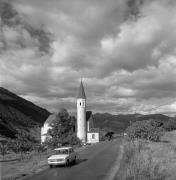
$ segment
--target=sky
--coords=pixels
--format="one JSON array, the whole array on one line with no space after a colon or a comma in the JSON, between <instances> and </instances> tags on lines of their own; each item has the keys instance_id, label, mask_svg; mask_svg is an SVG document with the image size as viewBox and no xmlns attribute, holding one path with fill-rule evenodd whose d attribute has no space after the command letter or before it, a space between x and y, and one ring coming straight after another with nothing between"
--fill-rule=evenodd
<instances>
[{"instance_id":1,"label":"sky","mask_svg":"<svg viewBox=\"0 0 176 180\"><path fill-rule=\"evenodd\" d=\"M176 16L176 0L63 0L0 0L0 86L5 88L34 103L52 112L56 112L63 107L72 112L76 112L76 98L78 91L81 78L82 78L87 98L87 109L95 112L106 112L116 114L143 113L143 114L160 113L166 114L172 116L176 114Z\"/></svg>"}]
</instances>

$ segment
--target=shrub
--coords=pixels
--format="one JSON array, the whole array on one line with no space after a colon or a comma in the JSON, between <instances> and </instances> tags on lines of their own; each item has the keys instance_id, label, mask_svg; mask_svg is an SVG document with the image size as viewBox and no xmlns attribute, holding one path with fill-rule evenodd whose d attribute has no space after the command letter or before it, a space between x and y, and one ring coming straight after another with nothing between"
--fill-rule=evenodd
<instances>
[{"instance_id":1,"label":"shrub","mask_svg":"<svg viewBox=\"0 0 176 180\"><path fill-rule=\"evenodd\" d=\"M77 137L75 134L71 134L69 135L64 139L63 144L64 145L80 145L81 143L81 142Z\"/></svg>"},{"instance_id":2,"label":"shrub","mask_svg":"<svg viewBox=\"0 0 176 180\"><path fill-rule=\"evenodd\" d=\"M106 133L105 136L108 140L111 140L113 138L114 132L110 131Z\"/></svg>"},{"instance_id":3,"label":"shrub","mask_svg":"<svg viewBox=\"0 0 176 180\"><path fill-rule=\"evenodd\" d=\"M106 141L107 140L107 136L106 138L104 134L103 136L100 136L100 141Z\"/></svg>"},{"instance_id":4,"label":"shrub","mask_svg":"<svg viewBox=\"0 0 176 180\"><path fill-rule=\"evenodd\" d=\"M127 133L127 134L129 138L134 140L136 138L140 138L153 141L159 141L160 138L163 133L164 130L157 121L153 120L146 120L142 121L137 121L133 123L129 128L128 126Z\"/></svg>"},{"instance_id":5,"label":"shrub","mask_svg":"<svg viewBox=\"0 0 176 180\"><path fill-rule=\"evenodd\" d=\"M28 153L34 149L34 143L35 145L34 139L30 136L31 135L25 132L21 131L16 135L16 138L14 139L9 139L8 143L9 149L16 153L17 155L17 153L21 153L21 159L25 158L24 157L23 154Z\"/></svg>"},{"instance_id":6,"label":"shrub","mask_svg":"<svg viewBox=\"0 0 176 180\"><path fill-rule=\"evenodd\" d=\"M0 143L0 152L2 155L4 160L4 156L7 154L8 150L9 149L7 140L2 140Z\"/></svg>"},{"instance_id":7,"label":"shrub","mask_svg":"<svg viewBox=\"0 0 176 180\"><path fill-rule=\"evenodd\" d=\"M171 131L176 129L176 120L175 119L172 119L168 120L168 121L164 123L163 128L167 131Z\"/></svg>"}]
</instances>

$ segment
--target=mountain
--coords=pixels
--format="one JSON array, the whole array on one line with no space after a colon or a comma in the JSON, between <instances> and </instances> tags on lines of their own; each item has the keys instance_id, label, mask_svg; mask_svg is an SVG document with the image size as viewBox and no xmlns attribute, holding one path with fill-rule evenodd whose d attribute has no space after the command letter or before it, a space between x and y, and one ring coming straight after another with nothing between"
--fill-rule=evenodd
<instances>
[{"instance_id":1,"label":"mountain","mask_svg":"<svg viewBox=\"0 0 176 180\"><path fill-rule=\"evenodd\" d=\"M31 133L35 136L35 129L39 128L45 120L46 120L50 113L46 110L20 97L4 88L0 87L0 135L2 135L6 137L14 137L17 132L21 131L25 131Z\"/></svg>"},{"instance_id":2,"label":"mountain","mask_svg":"<svg viewBox=\"0 0 176 180\"><path fill-rule=\"evenodd\" d=\"M0 87L0 135L13 138L18 131L25 131L31 134L36 137L39 136L39 127L43 124L50 114L48 111L20 97L4 88ZM99 127L102 130L109 131L113 131L117 133L120 133L125 131L126 129L132 122L145 120L150 119L157 119L161 121L166 121L170 119L170 117L165 115L159 114L141 115L143 114L130 114L124 115L122 114L118 115L114 115L107 113L97 113L93 115L95 127Z\"/></svg>"},{"instance_id":3,"label":"mountain","mask_svg":"<svg viewBox=\"0 0 176 180\"><path fill-rule=\"evenodd\" d=\"M99 127L101 129L108 131L113 131L117 133L121 133L125 131L128 126L132 123L136 121L140 121L144 120L153 119L163 121L168 121L171 117L165 115L159 114L151 114L147 115L137 114L118 115L114 115L107 113L97 113L93 115L95 127Z\"/></svg>"}]
</instances>

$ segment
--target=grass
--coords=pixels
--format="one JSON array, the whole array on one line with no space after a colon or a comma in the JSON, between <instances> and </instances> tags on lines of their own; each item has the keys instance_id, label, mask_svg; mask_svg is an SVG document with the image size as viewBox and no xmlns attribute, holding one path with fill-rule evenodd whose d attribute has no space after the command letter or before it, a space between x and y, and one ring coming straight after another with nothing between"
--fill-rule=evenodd
<instances>
[{"instance_id":1,"label":"grass","mask_svg":"<svg viewBox=\"0 0 176 180\"><path fill-rule=\"evenodd\" d=\"M151 142L139 140L133 141L124 140L124 145L123 143L124 149L123 156L119 170L117 174L116 179L123 180L175 180L176 178L176 170L175 172L176 166L176 131L171 131L173 132L166 132L163 137L162 135L161 142Z\"/></svg>"},{"instance_id":2,"label":"grass","mask_svg":"<svg viewBox=\"0 0 176 180\"><path fill-rule=\"evenodd\" d=\"M47 158L50 153L51 152L46 153L48 152L43 153L40 155L33 152L26 157L22 160L18 158L16 160L12 161L13 160L9 161L1 162L2 171L1 169L2 177L2 179L5 180L13 180L22 178L27 176L28 175L36 173L42 170L47 168ZM17 157L20 157L20 155L17 155ZM16 158L15 156L14 159ZM12 159L12 156L11 157Z\"/></svg>"}]
</instances>

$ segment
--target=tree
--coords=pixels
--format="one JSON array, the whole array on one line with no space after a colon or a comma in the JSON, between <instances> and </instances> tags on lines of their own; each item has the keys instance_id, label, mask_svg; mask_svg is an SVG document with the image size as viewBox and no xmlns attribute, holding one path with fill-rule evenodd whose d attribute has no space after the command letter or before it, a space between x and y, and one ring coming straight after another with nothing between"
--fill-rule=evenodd
<instances>
[{"instance_id":1,"label":"tree","mask_svg":"<svg viewBox=\"0 0 176 180\"><path fill-rule=\"evenodd\" d=\"M109 133L108 131L105 135L106 139L107 137L109 141L113 138L114 132L110 131Z\"/></svg>"},{"instance_id":2,"label":"tree","mask_svg":"<svg viewBox=\"0 0 176 180\"><path fill-rule=\"evenodd\" d=\"M27 152L31 151L33 149L34 143L32 140L34 138L30 138L32 137L28 134L22 131L20 132L16 135L16 139L14 141L13 139L13 144L11 148L12 148L14 152L18 153L19 152L21 153L21 157L23 160L23 154L25 154Z\"/></svg>"},{"instance_id":3,"label":"tree","mask_svg":"<svg viewBox=\"0 0 176 180\"><path fill-rule=\"evenodd\" d=\"M40 158L41 161L41 158L42 152L46 151L46 146L43 144L35 144L35 148L34 146L36 152L39 154Z\"/></svg>"},{"instance_id":4,"label":"tree","mask_svg":"<svg viewBox=\"0 0 176 180\"><path fill-rule=\"evenodd\" d=\"M21 144L18 140L14 139L9 139L8 143L9 149L13 151L15 154L16 152L16 156L20 151L20 144Z\"/></svg>"},{"instance_id":5,"label":"tree","mask_svg":"<svg viewBox=\"0 0 176 180\"><path fill-rule=\"evenodd\" d=\"M0 142L0 151L3 157L3 160L6 153L7 155L8 148L8 144L6 139L1 139Z\"/></svg>"},{"instance_id":6,"label":"tree","mask_svg":"<svg viewBox=\"0 0 176 180\"><path fill-rule=\"evenodd\" d=\"M171 131L176 129L176 120L172 118L170 119L166 122L164 123L163 128L167 131Z\"/></svg>"},{"instance_id":7,"label":"tree","mask_svg":"<svg viewBox=\"0 0 176 180\"><path fill-rule=\"evenodd\" d=\"M129 128L128 126L127 133L129 138L131 139L140 138L153 141L159 141L159 139L163 133L164 129L162 128L160 123L157 123L159 122L152 119L149 120L139 121L134 122Z\"/></svg>"},{"instance_id":8,"label":"tree","mask_svg":"<svg viewBox=\"0 0 176 180\"><path fill-rule=\"evenodd\" d=\"M41 151L37 149L41 147L36 147L41 145L39 144L38 144L34 137L27 133L23 131L20 131L20 133L19 131L17 135L16 133L16 138L14 139L9 139L8 141L8 145L9 149L13 151L13 152L17 154L20 153L21 155L21 159L25 158L24 157L23 155L26 153L31 151L35 149L35 150L39 151Z\"/></svg>"},{"instance_id":9,"label":"tree","mask_svg":"<svg viewBox=\"0 0 176 180\"><path fill-rule=\"evenodd\" d=\"M76 144L81 142L77 139L77 138L74 132L74 128L76 123L76 121L75 117L69 115L66 109L61 109L57 115L55 120L54 121L51 125L51 129L48 130L48 135L52 137L53 138L48 139L48 140L47 144L52 147L56 147L60 145L71 145Z\"/></svg>"}]
</instances>

